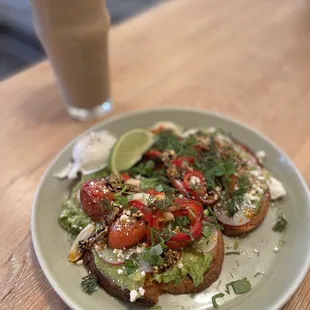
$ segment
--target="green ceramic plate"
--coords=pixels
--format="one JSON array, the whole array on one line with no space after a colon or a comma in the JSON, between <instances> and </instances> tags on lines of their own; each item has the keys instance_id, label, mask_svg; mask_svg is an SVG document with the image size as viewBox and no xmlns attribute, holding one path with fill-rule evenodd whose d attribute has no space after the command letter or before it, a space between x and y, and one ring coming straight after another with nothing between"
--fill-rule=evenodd
<instances>
[{"instance_id":1,"label":"green ceramic plate","mask_svg":"<svg viewBox=\"0 0 310 310\"><path fill-rule=\"evenodd\" d=\"M230 132L240 141L248 145L254 150L264 150L267 154L266 167L273 173L275 177L282 181L287 191L287 196L281 204L272 207L262 225L255 231L248 236L239 240L242 253L238 256L232 255L226 256L221 277L208 289L200 294L175 296L171 295L160 296L159 305L164 309L212 309L211 296L219 292L224 292L226 283L246 276L254 287L249 293L242 295L227 294L219 302L221 309L255 310L268 309L277 309L284 305L301 283L308 270L310 259L310 244L308 240L310 233L310 205L308 189L302 177L293 164L282 151L269 140L257 132L235 121L217 114L190 109L170 108L172 109L151 110L125 114L114 117L88 130L108 129L114 135L119 136L126 131L138 127L147 128L154 123L161 120L167 120L175 122L185 127L219 127ZM112 297L101 289L89 296L80 291L80 281L82 276L86 275L86 270L81 266L75 266L67 262L67 255L71 245L66 232L58 225L57 218L60 212L60 205L68 193L69 182L55 179L53 173L59 171L70 159L72 146L75 141L71 141L55 158L41 180L33 205L32 224L32 235L35 251L41 266L47 278L60 297L73 309L138 309L137 305L126 303ZM281 234L273 232L271 228L277 213L282 211L286 214L289 224L287 231ZM225 238L225 242L228 247L233 245L235 239ZM280 249L276 254L273 250L275 245Z\"/></svg>"}]
</instances>

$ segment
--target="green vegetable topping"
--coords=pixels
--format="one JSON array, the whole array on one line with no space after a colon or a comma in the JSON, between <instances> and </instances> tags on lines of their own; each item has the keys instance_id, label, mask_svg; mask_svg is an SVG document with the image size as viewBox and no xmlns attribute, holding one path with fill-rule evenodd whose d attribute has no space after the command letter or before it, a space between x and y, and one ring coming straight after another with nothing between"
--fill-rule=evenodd
<instances>
[{"instance_id":1,"label":"green vegetable topping","mask_svg":"<svg viewBox=\"0 0 310 310\"><path fill-rule=\"evenodd\" d=\"M240 255L240 252L236 251L229 251L231 252L227 252L224 254L228 256L229 255Z\"/></svg>"},{"instance_id":2,"label":"green vegetable topping","mask_svg":"<svg viewBox=\"0 0 310 310\"><path fill-rule=\"evenodd\" d=\"M214 308L218 308L219 306L216 301L216 299L224 297L224 294L223 293L219 293L213 296L212 297L212 303Z\"/></svg>"},{"instance_id":3,"label":"green vegetable topping","mask_svg":"<svg viewBox=\"0 0 310 310\"><path fill-rule=\"evenodd\" d=\"M231 282L227 284L226 285L226 289L228 294L230 294L229 287L230 286L232 286L233 289L235 294L243 294L249 292L251 289L251 285L247 278L245 276L244 278L236 281Z\"/></svg>"},{"instance_id":4,"label":"green vegetable topping","mask_svg":"<svg viewBox=\"0 0 310 310\"><path fill-rule=\"evenodd\" d=\"M149 248L146 248L141 254L141 259L147 262L151 265L153 266L157 265L161 266L164 262L163 256L162 258L161 255L163 252L163 250L166 246L163 244L160 243L156 245Z\"/></svg>"},{"instance_id":5,"label":"green vegetable topping","mask_svg":"<svg viewBox=\"0 0 310 310\"><path fill-rule=\"evenodd\" d=\"M202 234L203 234L205 238L209 238L211 236L212 230L210 226L204 226L203 229Z\"/></svg>"},{"instance_id":6,"label":"green vegetable topping","mask_svg":"<svg viewBox=\"0 0 310 310\"><path fill-rule=\"evenodd\" d=\"M288 224L287 220L282 216L280 216L277 220L276 224L272 227L272 230L278 232L283 232L286 228Z\"/></svg>"},{"instance_id":7,"label":"green vegetable topping","mask_svg":"<svg viewBox=\"0 0 310 310\"><path fill-rule=\"evenodd\" d=\"M133 274L138 268L137 264L133 260L129 259L125 259L124 262L125 267L127 275Z\"/></svg>"},{"instance_id":8,"label":"green vegetable topping","mask_svg":"<svg viewBox=\"0 0 310 310\"><path fill-rule=\"evenodd\" d=\"M83 276L81 283L82 291L89 295L96 291L98 287L98 283L97 279L94 275L90 274L84 277Z\"/></svg>"}]
</instances>

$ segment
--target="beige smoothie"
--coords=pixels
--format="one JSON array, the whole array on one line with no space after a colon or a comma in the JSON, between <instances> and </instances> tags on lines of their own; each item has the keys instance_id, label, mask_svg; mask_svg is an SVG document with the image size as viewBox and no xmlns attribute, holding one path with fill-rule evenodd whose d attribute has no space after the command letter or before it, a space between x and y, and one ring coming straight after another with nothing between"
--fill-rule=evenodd
<instances>
[{"instance_id":1,"label":"beige smoothie","mask_svg":"<svg viewBox=\"0 0 310 310\"><path fill-rule=\"evenodd\" d=\"M78 113L82 110L81 119L83 113L95 113L94 111L105 104L109 105L109 81L108 58L108 32L110 20L105 0L30 0L33 12L36 33L42 44L46 52L51 63L64 96L70 114ZM71 116L79 118L79 114ZM108 105L104 108L108 109Z\"/></svg>"}]
</instances>

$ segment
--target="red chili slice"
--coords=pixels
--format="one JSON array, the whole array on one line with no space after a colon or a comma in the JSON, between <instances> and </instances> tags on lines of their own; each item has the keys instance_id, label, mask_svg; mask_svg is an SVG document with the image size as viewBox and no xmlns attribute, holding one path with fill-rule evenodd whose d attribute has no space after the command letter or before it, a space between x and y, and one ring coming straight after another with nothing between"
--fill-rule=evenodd
<instances>
[{"instance_id":1,"label":"red chili slice","mask_svg":"<svg viewBox=\"0 0 310 310\"><path fill-rule=\"evenodd\" d=\"M184 163L193 164L194 162L194 158L190 157L178 157L178 158L172 161L172 164L176 165L178 167L183 167Z\"/></svg>"},{"instance_id":2,"label":"red chili slice","mask_svg":"<svg viewBox=\"0 0 310 310\"><path fill-rule=\"evenodd\" d=\"M197 198L198 198L206 194L207 192L207 188L204 176L203 175L201 172L196 170L196 171L187 172L183 179L183 182L185 190L193 196ZM199 182L196 187L196 188L191 184L191 180L193 177L198 178Z\"/></svg>"},{"instance_id":3,"label":"red chili slice","mask_svg":"<svg viewBox=\"0 0 310 310\"><path fill-rule=\"evenodd\" d=\"M167 244L168 247L171 247L171 249L175 249L187 246L191 241L191 237L195 239L199 238L201 236L203 225L202 226L203 214L203 207L199 202L191 200L181 200L179 199L174 202L176 203L175 210L172 210L173 206L170 210L175 217L182 216L188 216L191 223L189 228L191 236L184 232L180 232L171 237Z\"/></svg>"},{"instance_id":4,"label":"red chili slice","mask_svg":"<svg viewBox=\"0 0 310 310\"><path fill-rule=\"evenodd\" d=\"M147 210L146 205L141 202L137 200L134 200L129 203L130 205L131 206L139 210L143 213L143 219L148 222L148 224L151 228L153 224L153 217L151 211Z\"/></svg>"}]
</instances>

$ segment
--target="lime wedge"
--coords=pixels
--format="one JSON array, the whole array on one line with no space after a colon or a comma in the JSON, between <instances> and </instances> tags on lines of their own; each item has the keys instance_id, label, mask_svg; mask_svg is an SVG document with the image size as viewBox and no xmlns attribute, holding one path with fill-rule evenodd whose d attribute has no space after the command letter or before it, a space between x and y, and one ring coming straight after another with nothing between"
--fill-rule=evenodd
<instances>
[{"instance_id":1,"label":"lime wedge","mask_svg":"<svg viewBox=\"0 0 310 310\"><path fill-rule=\"evenodd\" d=\"M151 147L155 140L154 135L148 131L144 129L135 129L127 132L118 139L113 148L110 158L110 171L116 175L120 172L126 170L130 168L141 159L142 155Z\"/></svg>"}]
</instances>

